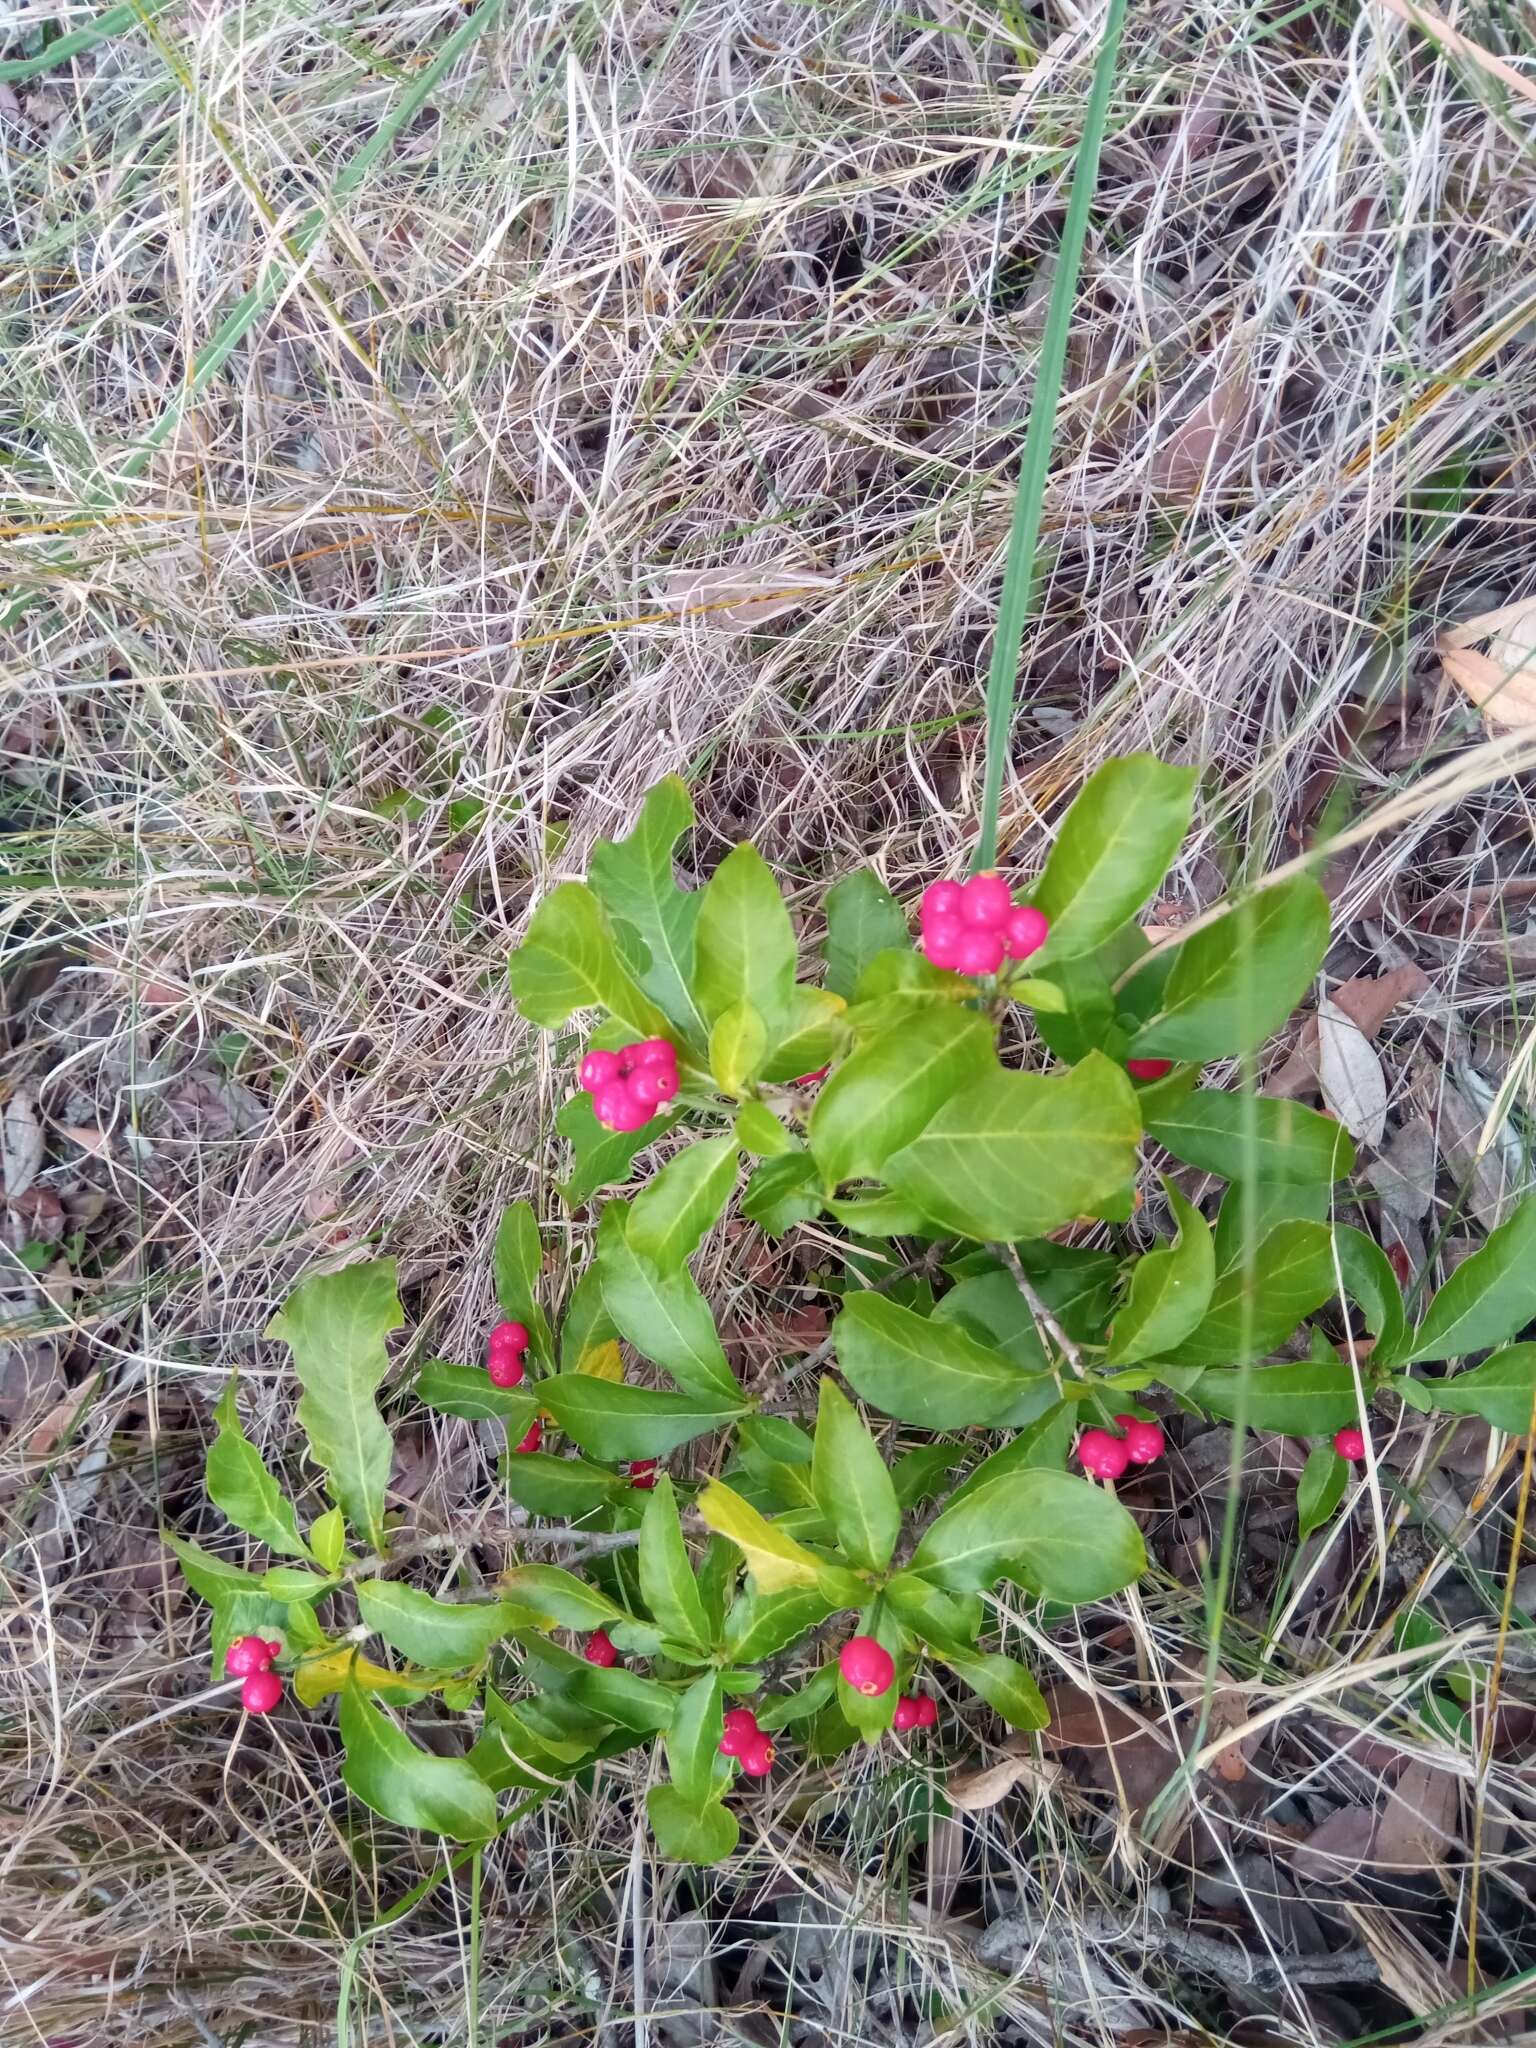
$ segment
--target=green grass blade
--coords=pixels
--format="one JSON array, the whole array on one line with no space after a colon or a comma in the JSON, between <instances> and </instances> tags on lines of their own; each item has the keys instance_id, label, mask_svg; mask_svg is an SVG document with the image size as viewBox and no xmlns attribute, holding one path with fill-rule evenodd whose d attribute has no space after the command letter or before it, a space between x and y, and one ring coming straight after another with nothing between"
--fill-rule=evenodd
<instances>
[{"instance_id":1,"label":"green grass blade","mask_svg":"<svg viewBox=\"0 0 1536 2048\"><path fill-rule=\"evenodd\" d=\"M91 50L166 10L171 0L126 0L124 4L107 9L93 26L75 30L58 38L33 58L0 60L0 82L17 83L32 79Z\"/></svg>"}]
</instances>

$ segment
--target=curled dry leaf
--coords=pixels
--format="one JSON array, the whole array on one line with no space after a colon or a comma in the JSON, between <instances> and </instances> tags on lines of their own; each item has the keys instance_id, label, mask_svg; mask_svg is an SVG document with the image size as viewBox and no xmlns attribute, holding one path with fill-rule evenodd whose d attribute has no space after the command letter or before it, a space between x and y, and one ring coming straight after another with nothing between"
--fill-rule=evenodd
<instances>
[{"instance_id":1,"label":"curled dry leaf","mask_svg":"<svg viewBox=\"0 0 1536 2048\"><path fill-rule=\"evenodd\" d=\"M1153 452L1149 477L1153 489L1167 496L1186 498L1217 478L1250 439L1254 401L1253 387L1240 374L1222 377L1205 396L1194 405Z\"/></svg>"},{"instance_id":2,"label":"curled dry leaf","mask_svg":"<svg viewBox=\"0 0 1536 2048\"><path fill-rule=\"evenodd\" d=\"M702 627L724 635L739 635L758 630L765 624L799 607L811 597L838 588L837 579L819 575L803 563L783 562L775 564L731 566L673 570L666 578L661 599L666 609L691 616Z\"/></svg>"},{"instance_id":3,"label":"curled dry leaf","mask_svg":"<svg viewBox=\"0 0 1536 2048\"><path fill-rule=\"evenodd\" d=\"M1489 726L1516 728L1536 724L1536 595L1494 611L1481 614L1443 632L1436 643L1446 675L1478 706ZM1485 652L1475 649L1480 640L1488 642Z\"/></svg>"},{"instance_id":4,"label":"curled dry leaf","mask_svg":"<svg viewBox=\"0 0 1536 2048\"><path fill-rule=\"evenodd\" d=\"M1038 1796L1047 1793L1060 1783L1064 1774L1061 1765L1050 1759L1038 1760L1028 1753L1009 1753L995 1763L976 1770L952 1774L945 1786L946 1795L953 1807L962 1812L980 1811L996 1805L1015 1787L1022 1786Z\"/></svg>"},{"instance_id":5,"label":"curled dry leaf","mask_svg":"<svg viewBox=\"0 0 1536 2048\"><path fill-rule=\"evenodd\" d=\"M1384 1865L1406 1870L1428 1870L1438 1867L1455 1838L1458 1792L1456 1777L1417 1760L1408 1767L1388 1794L1379 1818L1373 1860Z\"/></svg>"},{"instance_id":6,"label":"curled dry leaf","mask_svg":"<svg viewBox=\"0 0 1536 2048\"><path fill-rule=\"evenodd\" d=\"M1358 1143L1374 1149L1384 1136L1388 1099L1386 1082L1381 1063L1359 1025L1335 1001L1323 1000L1317 1011L1319 1078L1326 1103Z\"/></svg>"}]
</instances>

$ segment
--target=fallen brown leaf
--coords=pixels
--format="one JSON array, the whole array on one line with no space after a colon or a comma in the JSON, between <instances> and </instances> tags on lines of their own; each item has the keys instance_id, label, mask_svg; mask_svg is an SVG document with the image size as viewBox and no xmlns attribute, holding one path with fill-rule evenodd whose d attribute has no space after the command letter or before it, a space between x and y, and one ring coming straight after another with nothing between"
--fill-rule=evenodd
<instances>
[{"instance_id":1,"label":"fallen brown leaf","mask_svg":"<svg viewBox=\"0 0 1536 2048\"><path fill-rule=\"evenodd\" d=\"M1455 1838L1459 1788L1455 1776L1417 1760L1409 1765L1388 1795L1380 1815L1372 1860L1397 1869L1430 1870L1438 1867Z\"/></svg>"},{"instance_id":2,"label":"fallen brown leaf","mask_svg":"<svg viewBox=\"0 0 1536 2048\"><path fill-rule=\"evenodd\" d=\"M1477 616L1441 633L1436 645L1446 674L1482 711L1488 725L1513 728L1536 724L1536 597L1528 597L1513 604ZM1488 641L1487 652L1475 652L1475 642ZM1527 80L1521 86L1536 91Z\"/></svg>"},{"instance_id":3,"label":"fallen brown leaf","mask_svg":"<svg viewBox=\"0 0 1536 2048\"><path fill-rule=\"evenodd\" d=\"M1038 1760L1028 1753L1008 1754L998 1762L972 1771L953 1774L946 1783L945 1792L952 1806L963 1812L979 1811L995 1806L1018 1785L1026 1785L1038 1794L1046 1792L1059 1783L1063 1776L1062 1766L1050 1759Z\"/></svg>"},{"instance_id":4,"label":"fallen brown leaf","mask_svg":"<svg viewBox=\"0 0 1536 2048\"><path fill-rule=\"evenodd\" d=\"M679 569L667 575L661 599L665 608L697 620L700 625L721 635L738 635L753 631L804 604L810 598L838 587L837 579L818 575L801 563L788 563Z\"/></svg>"}]
</instances>

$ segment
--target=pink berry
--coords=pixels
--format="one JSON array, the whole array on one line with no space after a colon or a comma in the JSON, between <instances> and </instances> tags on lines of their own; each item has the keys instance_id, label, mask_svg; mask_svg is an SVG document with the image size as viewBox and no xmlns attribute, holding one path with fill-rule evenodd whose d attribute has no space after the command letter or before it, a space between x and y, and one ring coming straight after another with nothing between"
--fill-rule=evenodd
<instances>
[{"instance_id":1,"label":"pink berry","mask_svg":"<svg viewBox=\"0 0 1536 2048\"><path fill-rule=\"evenodd\" d=\"M971 928L965 930L960 943L958 965L960 973L973 976L993 974L1001 967L1004 956L1004 941L1001 931Z\"/></svg>"},{"instance_id":2,"label":"pink berry","mask_svg":"<svg viewBox=\"0 0 1536 2048\"><path fill-rule=\"evenodd\" d=\"M245 1677L241 1690L241 1704L248 1713L262 1715L270 1713L278 1704L282 1696L282 1680L273 1672L264 1668Z\"/></svg>"},{"instance_id":3,"label":"pink berry","mask_svg":"<svg viewBox=\"0 0 1536 2048\"><path fill-rule=\"evenodd\" d=\"M961 918L964 892L961 884L952 880L941 880L930 884L920 899L920 917L925 926L932 920Z\"/></svg>"},{"instance_id":4,"label":"pink berry","mask_svg":"<svg viewBox=\"0 0 1536 2048\"><path fill-rule=\"evenodd\" d=\"M516 1320L505 1320L495 1325L490 1332L489 1343L491 1350L522 1352L527 1349L530 1341L530 1333L526 1326Z\"/></svg>"},{"instance_id":5,"label":"pink berry","mask_svg":"<svg viewBox=\"0 0 1536 2048\"><path fill-rule=\"evenodd\" d=\"M648 1112L655 1107L670 1100L678 1093L679 1083L675 1069L669 1069L659 1064L635 1068L625 1084L631 1102L643 1106Z\"/></svg>"},{"instance_id":6,"label":"pink berry","mask_svg":"<svg viewBox=\"0 0 1536 2048\"><path fill-rule=\"evenodd\" d=\"M524 1380L526 1369L521 1355L493 1351L488 1361L487 1368L488 1377L493 1385L502 1389L514 1388Z\"/></svg>"},{"instance_id":7,"label":"pink berry","mask_svg":"<svg viewBox=\"0 0 1536 2048\"><path fill-rule=\"evenodd\" d=\"M938 1710L936 1701L927 1695L917 1697L917 1717L913 1725L920 1729L936 1726L938 1721Z\"/></svg>"},{"instance_id":8,"label":"pink berry","mask_svg":"<svg viewBox=\"0 0 1536 2048\"><path fill-rule=\"evenodd\" d=\"M1165 1453L1166 1441L1163 1430L1156 1422L1140 1420L1128 1414L1115 1416L1116 1422L1124 1432L1123 1438L1130 1464L1140 1466L1155 1462Z\"/></svg>"},{"instance_id":9,"label":"pink berry","mask_svg":"<svg viewBox=\"0 0 1536 2048\"><path fill-rule=\"evenodd\" d=\"M750 1709L738 1708L726 1711L723 1721L723 1732L719 1747L721 1753L728 1756L739 1756L747 1746L756 1740L760 1733L755 1716Z\"/></svg>"},{"instance_id":10,"label":"pink berry","mask_svg":"<svg viewBox=\"0 0 1536 2048\"><path fill-rule=\"evenodd\" d=\"M815 1071L798 1077L789 1084L793 1086L808 1086L817 1083L826 1078L830 1071L830 1062Z\"/></svg>"},{"instance_id":11,"label":"pink berry","mask_svg":"<svg viewBox=\"0 0 1536 2048\"><path fill-rule=\"evenodd\" d=\"M1086 1472L1103 1479L1114 1480L1123 1475L1130 1461L1126 1440L1100 1428L1090 1428L1083 1432L1077 1443L1077 1455Z\"/></svg>"},{"instance_id":12,"label":"pink berry","mask_svg":"<svg viewBox=\"0 0 1536 2048\"><path fill-rule=\"evenodd\" d=\"M666 1038L652 1038L632 1043L626 1050L632 1066L639 1068L658 1066L675 1070L677 1062L676 1047Z\"/></svg>"},{"instance_id":13,"label":"pink berry","mask_svg":"<svg viewBox=\"0 0 1536 2048\"><path fill-rule=\"evenodd\" d=\"M1030 904L1010 910L1004 932L1006 956L1011 960L1020 961L1030 956L1044 944L1049 933L1049 923L1043 913Z\"/></svg>"},{"instance_id":14,"label":"pink berry","mask_svg":"<svg viewBox=\"0 0 1536 2048\"><path fill-rule=\"evenodd\" d=\"M1003 877L993 872L972 876L963 886L960 913L961 921L969 927L1001 935L1013 908L1009 885Z\"/></svg>"},{"instance_id":15,"label":"pink berry","mask_svg":"<svg viewBox=\"0 0 1536 2048\"><path fill-rule=\"evenodd\" d=\"M929 962L937 968L953 970L959 966L962 948L966 937L966 931L957 918L936 918L924 924L921 943L922 951Z\"/></svg>"},{"instance_id":16,"label":"pink berry","mask_svg":"<svg viewBox=\"0 0 1536 2048\"><path fill-rule=\"evenodd\" d=\"M1366 1455L1366 1442L1363 1432L1357 1427L1343 1427L1335 1435L1333 1441L1335 1451L1342 1458L1351 1462L1362 1462Z\"/></svg>"},{"instance_id":17,"label":"pink berry","mask_svg":"<svg viewBox=\"0 0 1536 2048\"><path fill-rule=\"evenodd\" d=\"M589 1635L583 1649L583 1656L587 1662L600 1668L610 1668L618 1662L618 1650L605 1630L599 1629Z\"/></svg>"},{"instance_id":18,"label":"pink berry","mask_svg":"<svg viewBox=\"0 0 1536 2048\"><path fill-rule=\"evenodd\" d=\"M860 1635L852 1638L843 1646L839 1654L840 1673L852 1689L866 1697L874 1698L883 1695L890 1687L896 1674L892 1657L877 1640L870 1636Z\"/></svg>"},{"instance_id":19,"label":"pink berry","mask_svg":"<svg viewBox=\"0 0 1536 2048\"><path fill-rule=\"evenodd\" d=\"M904 1695L899 1697L894 1712L892 1725L895 1732L906 1732L919 1726L920 1702L917 1697Z\"/></svg>"},{"instance_id":20,"label":"pink berry","mask_svg":"<svg viewBox=\"0 0 1536 2048\"><path fill-rule=\"evenodd\" d=\"M588 1052L582 1060L578 1069L578 1082L583 1089L590 1092L618 1078L620 1071L620 1056L611 1050L595 1049Z\"/></svg>"},{"instance_id":21,"label":"pink berry","mask_svg":"<svg viewBox=\"0 0 1536 2048\"><path fill-rule=\"evenodd\" d=\"M1151 1081L1160 1079L1172 1070L1173 1062L1167 1059L1147 1058L1128 1058L1125 1063L1126 1071L1136 1081Z\"/></svg>"},{"instance_id":22,"label":"pink berry","mask_svg":"<svg viewBox=\"0 0 1536 2048\"><path fill-rule=\"evenodd\" d=\"M648 1106L635 1100L626 1082L613 1082L597 1090L592 1097L595 1119L611 1131L625 1132L637 1129L649 1120L652 1111Z\"/></svg>"},{"instance_id":23,"label":"pink berry","mask_svg":"<svg viewBox=\"0 0 1536 2048\"><path fill-rule=\"evenodd\" d=\"M775 1746L767 1734L760 1733L740 1752L739 1759L742 1770L749 1776L760 1777L769 1773L775 1758Z\"/></svg>"},{"instance_id":24,"label":"pink berry","mask_svg":"<svg viewBox=\"0 0 1536 2048\"><path fill-rule=\"evenodd\" d=\"M246 1678L266 1671L277 1650L269 1650L267 1643L260 1636L248 1635L234 1640L226 1650L225 1669L229 1676Z\"/></svg>"},{"instance_id":25,"label":"pink berry","mask_svg":"<svg viewBox=\"0 0 1536 2048\"><path fill-rule=\"evenodd\" d=\"M535 1419L522 1440L512 1448L515 1454L533 1453L539 1450L542 1438L542 1426L539 1420Z\"/></svg>"},{"instance_id":26,"label":"pink berry","mask_svg":"<svg viewBox=\"0 0 1536 2048\"><path fill-rule=\"evenodd\" d=\"M657 1459L643 1459L630 1462L629 1467L630 1482L632 1487L642 1490L655 1489L657 1474Z\"/></svg>"}]
</instances>

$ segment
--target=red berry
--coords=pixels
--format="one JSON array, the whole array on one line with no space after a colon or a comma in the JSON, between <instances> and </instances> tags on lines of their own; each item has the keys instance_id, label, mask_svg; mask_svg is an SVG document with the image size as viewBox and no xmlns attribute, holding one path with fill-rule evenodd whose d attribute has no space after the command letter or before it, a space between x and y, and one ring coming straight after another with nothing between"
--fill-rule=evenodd
<instances>
[{"instance_id":1,"label":"red berry","mask_svg":"<svg viewBox=\"0 0 1536 2048\"><path fill-rule=\"evenodd\" d=\"M516 1320L505 1320L493 1326L489 1338L490 1350L522 1353L529 1347L530 1334L526 1326Z\"/></svg>"},{"instance_id":2,"label":"red berry","mask_svg":"<svg viewBox=\"0 0 1536 2048\"><path fill-rule=\"evenodd\" d=\"M958 968L965 975L978 976L996 973L1001 966L1004 956L1004 942L1001 931L969 928L964 931L959 947Z\"/></svg>"},{"instance_id":3,"label":"red berry","mask_svg":"<svg viewBox=\"0 0 1536 2048\"><path fill-rule=\"evenodd\" d=\"M918 1714L914 1726L920 1729L936 1726L938 1721L938 1710L936 1701L927 1695L917 1697Z\"/></svg>"},{"instance_id":4,"label":"red berry","mask_svg":"<svg viewBox=\"0 0 1536 2048\"><path fill-rule=\"evenodd\" d=\"M928 885L920 901L920 917L925 926L931 921L939 919L957 919L961 918L964 893L962 885L952 880L941 880Z\"/></svg>"},{"instance_id":5,"label":"red berry","mask_svg":"<svg viewBox=\"0 0 1536 2048\"><path fill-rule=\"evenodd\" d=\"M721 1753L730 1756L737 1756L761 1734L755 1716L750 1709L738 1708L726 1711L723 1721L723 1732L719 1747Z\"/></svg>"},{"instance_id":6,"label":"red berry","mask_svg":"<svg viewBox=\"0 0 1536 2048\"><path fill-rule=\"evenodd\" d=\"M241 1690L241 1704L248 1713L262 1715L270 1713L282 1698L282 1682L279 1676L266 1668L255 1672L245 1678Z\"/></svg>"},{"instance_id":7,"label":"red berry","mask_svg":"<svg viewBox=\"0 0 1536 2048\"><path fill-rule=\"evenodd\" d=\"M657 1459L643 1459L629 1462L629 1474L632 1487L643 1490L651 1490L656 1486L657 1466Z\"/></svg>"},{"instance_id":8,"label":"red berry","mask_svg":"<svg viewBox=\"0 0 1536 2048\"><path fill-rule=\"evenodd\" d=\"M625 1084L631 1103L641 1105L648 1113L657 1106L670 1100L678 1093L679 1083L675 1068L668 1068L658 1064L635 1068Z\"/></svg>"},{"instance_id":9,"label":"red berry","mask_svg":"<svg viewBox=\"0 0 1536 2048\"><path fill-rule=\"evenodd\" d=\"M896 1674L892 1657L877 1640L869 1636L861 1635L851 1638L839 1652L839 1664L841 1675L853 1690L866 1697L874 1698L883 1695L890 1687Z\"/></svg>"},{"instance_id":10,"label":"red berry","mask_svg":"<svg viewBox=\"0 0 1536 2048\"><path fill-rule=\"evenodd\" d=\"M957 918L936 917L924 924L921 945L923 953L930 963L939 969L952 969L958 968L966 931Z\"/></svg>"},{"instance_id":11,"label":"red berry","mask_svg":"<svg viewBox=\"0 0 1536 2048\"><path fill-rule=\"evenodd\" d=\"M270 1650L264 1639L254 1635L247 1635L233 1641L226 1650L225 1669L229 1676L245 1678L267 1671L276 1650Z\"/></svg>"},{"instance_id":12,"label":"red berry","mask_svg":"<svg viewBox=\"0 0 1536 2048\"><path fill-rule=\"evenodd\" d=\"M830 1071L830 1062L815 1071L798 1077L789 1084L793 1086L806 1086L814 1084L826 1078Z\"/></svg>"},{"instance_id":13,"label":"red berry","mask_svg":"<svg viewBox=\"0 0 1536 2048\"><path fill-rule=\"evenodd\" d=\"M620 1056L611 1050L595 1049L588 1052L582 1060L578 1069L578 1082L583 1089L590 1092L618 1078L620 1071Z\"/></svg>"},{"instance_id":14,"label":"red berry","mask_svg":"<svg viewBox=\"0 0 1536 2048\"><path fill-rule=\"evenodd\" d=\"M1335 1435L1332 1443L1338 1456L1350 1462L1360 1462L1366 1458L1366 1441L1363 1433L1358 1427L1343 1427Z\"/></svg>"},{"instance_id":15,"label":"red berry","mask_svg":"<svg viewBox=\"0 0 1536 2048\"><path fill-rule=\"evenodd\" d=\"M526 1369L521 1355L493 1351L488 1361L487 1370L489 1379L494 1386L504 1389L514 1388L524 1380Z\"/></svg>"},{"instance_id":16,"label":"red berry","mask_svg":"<svg viewBox=\"0 0 1536 2048\"><path fill-rule=\"evenodd\" d=\"M960 918L966 926L1001 935L1013 907L1009 885L1003 877L993 872L973 876L963 885Z\"/></svg>"},{"instance_id":17,"label":"red berry","mask_svg":"<svg viewBox=\"0 0 1536 2048\"><path fill-rule=\"evenodd\" d=\"M1049 933L1049 923L1043 913L1030 904L1010 910L1004 931L1005 951L1008 959L1020 961L1030 956L1044 944Z\"/></svg>"},{"instance_id":18,"label":"red berry","mask_svg":"<svg viewBox=\"0 0 1536 2048\"><path fill-rule=\"evenodd\" d=\"M658 1067L675 1070L677 1062L677 1054L675 1046L665 1038L653 1038L632 1043L626 1050L632 1066L637 1068Z\"/></svg>"},{"instance_id":19,"label":"red berry","mask_svg":"<svg viewBox=\"0 0 1536 2048\"><path fill-rule=\"evenodd\" d=\"M1126 1072L1135 1080L1150 1081L1160 1079L1173 1069L1173 1060L1152 1058L1130 1058L1125 1061Z\"/></svg>"},{"instance_id":20,"label":"red berry","mask_svg":"<svg viewBox=\"0 0 1536 2048\"><path fill-rule=\"evenodd\" d=\"M920 1725L920 1712L921 1702L917 1697L904 1695L899 1697L894 1712L892 1724L894 1730L898 1732L906 1732Z\"/></svg>"},{"instance_id":21,"label":"red berry","mask_svg":"<svg viewBox=\"0 0 1536 2048\"><path fill-rule=\"evenodd\" d=\"M539 1450L542 1438L542 1426L539 1420L535 1419L522 1440L512 1448L515 1454L533 1453Z\"/></svg>"},{"instance_id":22,"label":"red berry","mask_svg":"<svg viewBox=\"0 0 1536 2048\"><path fill-rule=\"evenodd\" d=\"M775 1759L775 1746L767 1734L760 1733L740 1752L739 1759L742 1770L749 1776L759 1777L767 1774Z\"/></svg>"},{"instance_id":23,"label":"red berry","mask_svg":"<svg viewBox=\"0 0 1536 2048\"><path fill-rule=\"evenodd\" d=\"M266 1647L271 1656L275 1658L281 1654L283 1646L280 1640L268 1639L266 1643Z\"/></svg>"},{"instance_id":24,"label":"red berry","mask_svg":"<svg viewBox=\"0 0 1536 2048\"><path fill-rule=\"evenodd\" d=\"M590 1634L583 1649L583 1656L587 1662L600 1668L610 1668L618 1662L618 1650L605 1630L599 1629Z\"/></svg>"},{"instance_id":25,"label":"red berry","mask_svg":"<svg viewBox=\"0 0 1536 2048\"><path fill-rule=\"evenodd\" d=\"M1158 1460L1167 1448L1163 1429L1156 1422L1140 1420L1130 1415L1116 1415L1115 1421L1123 1431L1129 1463L1133 1465L1148 1465Z\"/></svg>"},{"instance_id":26,"label":"red berry","mask_svg":"<svg viewBox=\"0 0 1536 2048\"><path fill-rule=\"evenodd\" d=\"M1129 1451L1126 1440L1100 1428L1090 1428L1083 1432L1076 1447L1079 1460L1087 1472L1102 1479L1118 1479L1125 1471L1130 1461Z\"/></svg>"},{"instance_id":27,"label":"red berry","mask_svg":"<svg viewBox=\"0 0 1536 2048\"><path fill-rule=\"evenodd\" d=\"M637 1130L651 1118L651 1108L635 1099L627 1083L614 1081L597 1090L592 1098L595 1119L610 1130L617 1132Z\"/></svg>"}]
</instances>

